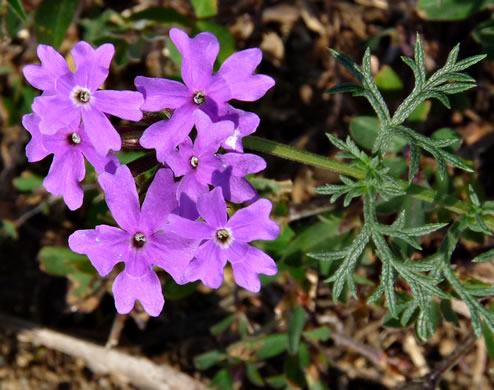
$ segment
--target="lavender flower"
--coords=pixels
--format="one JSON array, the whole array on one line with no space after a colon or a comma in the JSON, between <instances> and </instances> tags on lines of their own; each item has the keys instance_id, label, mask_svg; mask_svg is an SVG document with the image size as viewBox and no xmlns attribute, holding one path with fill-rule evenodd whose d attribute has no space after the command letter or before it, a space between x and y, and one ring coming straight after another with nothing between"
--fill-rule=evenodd
<instances>
[{"instance_id":1,"label":"lavender flower","mask_svg":"<svg viewBox=\"0 0 494 390\"><path fill-rule=\"evenodd\" d=\"M96 51L87 42L79 42L74 46L72 53L76 66L76 73L67 72L60 57L56 56L51 49L43 48L42 65L38 68L28 67L25 71L26 78L37 86L48 92L35 99L32 108L41 118L39 126L41 133L49 135L55 134L57 130L82 119L89 138L99 155L105 156L110 149L117 151L121 146L121 140L106 114L114 115L123 119L138 121L143 117L140 108L143 102L143 97L139 92L127 91L97 90L108 76L109 65L114 53L114 47L110 44L101 45ZM45 75L49 76L45 85L40 81Z\"/></svg>"},{"instance_id":2,"label":"lavender flower","mask_svg":"<svg viewBox=\"0 0 494 390\"><path fill-rule=\"evenodd\" d=\"M152 125L144 132L140 142L143 147L157 150L157 159L162 162L166 160L166 155L186 138L193 126L192 113L197 110L205 111L213 120L226 113L228 108L226 103L232 99L247 101L254 101L260 98L274 85L274 81L271 77L264 75L253 75L253 72L261 60L262 56L260 49L254 48L243 50L232 55L224 62L217 73L213 75L213 66L219 50L219 44L215 36L210 33L202 33L191 39L181 29L173 28L170 32L170 37L182 55L182 75L185 85L175 81L170 80L138 76L135 81L136 87L146 96L142 111L159 111L165 108L175 109L171 119L158 122Z\"/></svg>"},{"instance_id":3,"label":"lavender flower","mask_svg":"<svg viewBox=\"0 0 494 390\"><path fill-rule=\"evenodd\" d=\"M84 156L93 165L97 173L106 172L114 173L119 164L118 159L111 152L104 157L98 155L90 142L83 126L77 121L61 129L54 135L42 135L39 129L40 117L35 114L28 114L23 117L23 125L33 137L26 147L26 153L29 162L35 162L41 160L50 154L55 154L48 174L44 180L43 184L46 189L55 196L62 195L69 209L74 210L82 206L83 196L83 190L80 183L85 178L85 165Z\"/></svg>"},{"instance_id":4,"label":"lavender flower","mask_svg":"<svg viewBox=\"0 0 494 390\"><path fill-rule=\"evenodd\" d=\"M176 177L183 176L178 186L177 193L177 199L181 199L181 194L185 193L189 198L195 202L200 195L209 191L209 186L212 182L214 173L222 170L222 164L219 158L215 154L218 150L221 144L229 135L233 134L234 126L232 122L228 121L224 121L213 123L205 113L201 111L195 111L193 117L197 131L197 135L194 144L188 136L180 145L179 149L171 152L166 158L166 162L174 172Z\"/></svg>"},{"instance_id":5,"label":"lavender flower","mask_svg":"<svg viewBox=\"0 0 494 390\"><path fill-rule=\"evenodd\" d=\"M260 157L252 154L232 153L221 155L216 154L221 144L233 130L233 122L229 121L212 122L206 114L198 110L193 114L197 135L194 144L189 137L179 145L179 149L172 152L166 157L166 162L174 172L176 177L183 176L178 186L177 195L180 206L179 215L192 219L196 219L198 215L194 205L200 195L209 192L209 185L222 187L225 199L238 203L252 201L257 198L257 193L253 186L244 178L247 174L258 172L266 168L265 161Z\"/></svg>"},{"instance_id":6,"label":"lavender flower","mask_svg":"<svg viewBox=\"0 0 494 390\"><path fill-rule=\"evenodd\" d=\"M221 188L215 188L210 192L199 197L197 204L198 212L205 222L195 222L176 215L170 215L167 230L174 232L183 237L203 240L196 252L195 259L190 263L185 271L185 278L190 281L201 280L207 287L218 288L223 280L223 269L226 264L227 260L231 263L235 280L238 285L252 292L257 292L261 289L258 274L275 275L278 269L273 259L260 250L247 244L254 240L273 240L279 235L279 226L268 218L272 207L271 202L265 199L259 200L247 207L238 211L227 221L227 211Z\"/></svg>"},{"instance_id":7,"label":"lavender flower","mask_svg":"<svg viewBox=\"0 0 494 390\"><path fill-rule=\"evenodd\" d=\"M184 283L183 274L186 267L192 258L197 245L196 241L185 239L169 232L164 232L160 229L166 222L168 215L178 205L175 196L176 187L171 170L160 168L148 190L142 207L140 207L134 180L127 166L120 166L114 175L106 173L101 174L98 180L105 193L106 201L114 218L121 229L105 225L99 225L95 229L75 231L69 238L69 246L76 253L86 254L101 276L107 275L118 262L125 262L125 269L116 278L113 284L113 292L117 311L122 314L130 313L137 298L147 312L150 316L157 316L161 312L164 302L160 281L153 269L154 264L166 270L178 283Z\"/></svg>"}]
</instances>

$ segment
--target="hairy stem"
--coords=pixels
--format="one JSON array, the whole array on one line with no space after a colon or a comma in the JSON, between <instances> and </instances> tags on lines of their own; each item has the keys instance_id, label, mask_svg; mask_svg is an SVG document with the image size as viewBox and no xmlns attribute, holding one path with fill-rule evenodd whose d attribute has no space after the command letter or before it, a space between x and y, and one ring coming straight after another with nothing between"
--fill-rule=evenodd
<instances>
[{"instance_id":1,"label":"hairy stem","mask_svg":"<svg viewBox=\"0 0 494 390\"><path fill-rule=\"evenodd\" d=\"M261 152L267 153L275 156L317 167L323 168L344 175L360 179L365 178L365 172L359 168L351 167L347 164L330 159L323 156L300 150L290 146L256 136L248 136L243 138L243 144L246 148Z\"/></svg>"}]
</instances>

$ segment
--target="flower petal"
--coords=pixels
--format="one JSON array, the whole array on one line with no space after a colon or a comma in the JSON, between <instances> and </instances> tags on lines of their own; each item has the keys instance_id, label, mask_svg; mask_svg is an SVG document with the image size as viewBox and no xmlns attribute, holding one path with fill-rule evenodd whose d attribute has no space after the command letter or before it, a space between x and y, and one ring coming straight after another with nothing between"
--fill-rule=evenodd
<instances>
[{"instance_id":1,"label":"flower petal","mask_svg":"<svg viewBox=\"0 0 494 390\"><path fill-rule=\"evenodd\" d=\"M85 143L81 142L80 148L86 158L90 164L94 167L95 171L99 174L105 172L112 174L114 174L116 170L120 165L120 163L116 155L110 152L104 157L98 154L93 147L89 143Z\"/></svg>"},{"instance_id":2,"label":"flower petal","mask_svg":"<svg viewBox=\"0 0 494 390\"><path fill-rule=\"evenodd\" d=\"M258 198L258 194L256 190L249 181L242 177L232 176L231 171L232 167L230 166L222 172L216 171L212 173L211 183L213 186L221 188L225 199L234 203L254 202Z\"/></svg>"},{"instance_id":3,"label":"flower petal","mask_svg":"<svg viewBox=\"0 0 494 390\"><path fill-rule=\"evenodd\" d=\"M248 49L242 50L235 53L228 57L223 63L218 73L227 79L229 78L224 76L235 76L242 79L248 78L251 74L252 75L256 68L262 60L262 51L258 48L250 48Z\"/></svg>"},{"instance_id":4,"label":"flower petal","mask_svg":"<svg viewBox=\"0 0 494 390\"><path fill-rule=\"evenodd\" d=\"M151 149L156 149L157 157L158 161L165 162L168 154L172 152L174 148L184 141L189 134L193 126L192 112L197 109L190 104L181 107L174 111L172 117L168 120L163 120L155 123L148 127L140 138L140 143L144 148Z\"/></svg>"},{"instance_id":5,"label":"flower petal","mask_svg":"<svg viewBox=\"0 0 494 390\"><path fill-rule=\"evenodd\" d=\"M32 106L33 111L40 116L41 120L39 124L39 129L42 134L53 135L60 129L67 126L69 124L80 120L80 109L73 104L70 98L53 95L41 95L43 96L36 97Z\"/></svg>"},{"instance_id":6,"label":"flower petal","mask_svg":"<svg viewBox=\"0 0 494 390\"><path fill-rule=\"evenodd\" d=\"M227 224L228 227L232 229L233 234L236 240L240 240L245 242L249 242L255 240L275 240L279 233L279 227L277 223L269 219L269 217L272 207L272 205L270 201L266 199L261 199L247 207L239 210L231 217Z\"/></svg>"},{"instance_id":7,"label":"flower petal","mask_svg":"<svg viewBox=\"0 0 494 390\"><path fill-rule=\"evenodd\" d=\"M68 66L64 57L60 54L52 47L48 45L39 44L37 48L37 54L42 64L48 68L53 75L60 75L67 72L70 72L70 68Z\"/></svg>"},{"instance_id":8,"label":"flower petal","mask_svg":"<svg viewBox=\"0 0 494 390\"><path fill-rule=\"evenodd\" d=\"M117 276L113 284L112 289L114 296L117 312L121 314L128 314L133 308L136 300L139 300L147 314L154 317L158 316L163 309L164 301L162 290L161 283L155 272L150 267L148 272L139 277L135 277L124 271Z\"/></svg>"},{"instance_id":9,"label":"flower petal","mask_svg":"<svg viewBox=\"0 0 494 390\"><path fill-rule=\"evenodd\" d=\"M194 121L198 134L194 144L194 151L195 155L210 154L217 152L222 142L224 142L229 136L233 134L234 128L233 122L229 121L222 121L213 123L208 115L200 110L196 110L193 114Z\"/></svg>"},{"instance_id":10,"label":"flower petal","mask_svg":"<svg viewBox=\"0 0 494 390\"><path fill-rule=\"evenodd\" d=\"M49 73L45 67L38 65L29 64L23 67L22 71L24 76L29 83L35 88L45 91L45 90L49 92L55 90L55 78Z\"/></svg>"},{"instance_id":11,"label":"flower petal","mask_svg":"<svg viewBox=\"0 0 494 390\"><path fill-rule=\"evenodd\" d=\"M24 115L22 119L22 123L25 129L30 133L32 138L26 147L26 155L29 162L34 162L39 161L46 157L50 153L43 144L43 135L40 133L39 128L40 117L33 113Z\"/></svg>"},{"instance_id":12,"label":"flower petal","mask_svg":"<svg viewBox=\"0 0 494 390\"><path fill-rule=\"evenodd\" d=\"M174 212L174 214L178 215L187 219L195 221L199 218L199 214L198 214L196 205L196 201L192 200L187 194L182 192L178 195L179 207Z\"/></svg>"},{"instance_id":13,"label":"flower petal","mask_svg":"<svg viewBox=\"0 0 494 390\"><path fill-rule=\"evenodd\" d=\"M235 153L233 152L218 156L224 168L220 171L212 172L212 177L210 182L213 186L222 187L224 198L235 203L252 202L256 200L258 196L257 192L253 186L244 177L245 175L258 172L266 168L266 162L259 156L245 153Z\"/></svg>"},{"instance_id":14,"label":"flower petal","mask_svg":"<svg viewBox=\"0 0 494 390\"><path fill-rule=\"evenodd\" d=\"M75 63L77 67L81 66L84 62L89 61L93 61L100 66L105 68L109 68L115 51L113 44L107 43L100 46L95 50L91 45L84 41L79 41L73 48L71 52Z\"/></svg>"},{"instance_id":15,"label":"flower petal","mask_svg":"<svg viewBox=\"0 0 494 390\"><path fill-rule=\"evenodd\" d=\"M207 101L213 100L216 104L218 108L223 109L226 103L233 98L231 90L229 85L227 81L223 78L217 74L215 74L210 78L210 82L208 86L205 91L207 96Z\"/></svg>"},{"instance_id":16,"label":"flower petal","mask_svg":"<svg viewBox=\"0 0 494 390\"><path fill-rule=\"evenodd\" d=\"M142 205L139 225L141 229L145 229L147 234L153 234L165 225L169 214L179 205L176 198L177 185L174 181L173 172L169 169L159 169L156 174L146 194L145 200Z\"/></svg>"},{"instance_id":17,"label":"flower petal","mask_svg":"<svg viewBox=\"0 0 494 390\"><path fill-rule=\"evenodd\" d=\"M186 137L184 141L180 144L178 150L172 150L167 157L166 160L167 165L172 169L176 177L180 177L189 172L193 169L190 160L193 155L192 142L190 138Z\"/></svg>"},{"instance_id":18,"label":"flower petal","mask_svg":"<svg viewBox=\"0 0 494 390\"><path fill-rule=\"evenodd\" d=\"M209 192L209 187L207 184L203 184L198 181L195 174L192 172L185 175L179 183L177 189L176 195L178 200L181 198L181 194L183 193L187 194L188 197L195 202L198 200L199 196Z\"/></svg>"},{"instance_id":19,"label":"flower petal","mask_svg":"<svg viewBox=\"0 0 494 390\"><path fill-rule=\"evenodd\" d=\"M196 253L196 258L191 261L185 271L185 279L191 282L197 280L201 280L204 285L211 288L216 289L222 284L224 275L224 268L226 264L226 258L223 254L221 248L212 241L208 241L199 247Z\"/></svg>"},{"instance_id":20,"label":"flower petal","mask_svg":"<svg viewBox=\"0 0 494 390\"><path fill-rule=\"evenodd\" d=\"M110 66L111 60L114 54L115 50L114 46L108 43L103 45L99 47L95 50L90 44L84 41L80 41L75 45L71 51L76 66L81 66L84 62L89 61L93 61L100 66L107 68Z\"/></svg>"},{"instance_id":21,"label":"flower petal","mask_svg":"<svg viewBox=\"0 0 494 390\"><path fill-rule=\"evenodd\" d=\"M255 101L262 97L275 84L274 79L266 75L252 75L255 69L262 59L262 51L257 48L251 48L234 53L230 57L225 60L217 74L223 78L228 83L233 99L245 101Z\"/></svg>"},{"instance_id":22,"label":"flower petal","mask_svg":"<svg viewBox=\"0 0 494 390\"><path fill-rule=\"evenodd\" d=\"M98 181L105 193L105 200L111 212L113 217L118 224L131 235L135 233L138 226L140 210L136 187L134 179L129 169L126 165L122 165L116 170L115 174L103 173L98 177Z\"/></svg>"},{"instance_id":23,"label":"flower petal","mask_svg":"<svg viewBox=\"0 0 494 390\"><path fill-rule=\"evenodd\" d=\"M73 124L60 129L59 129L56 134L48 136L43 134L43 145L49 152L59 156L69 153L82 153L78 146L69 142L69 137L75 132L79 132L79 128L78 124ZM81 144L82 142L82 136L81 138Z\"/></svg>"},{"instance_id":24,"label":"flower petal","mask_svg":"<svg viewBox=\"0 0 494 390\"><path fill-rule=\"evenodd\" d=\"M244 261L232 263L233 272L236 283L247 290L255 293L259 292L261 286L258 274L273 275L277 274L277 267L272 258L257 248L253 247L249 247L249 250L244 260Z\"/></svg>"},{"instance_id":25,"label":"flower petal","mask_svg":"<svg viewBox=\"0 0 494 390\"><path fill-rule=\"evenodd\" d=\"M75 45L71 51L76 67L75 79L76 79L78 85L89 88L93 92L97 90L103 83L107 77L109 72L109 66L115 50L113 44L105 44L94 50L87 42L81 41Z\"/></svg>"},{"instance_id":26,"label":"flower petal","mask_svg":"<svg viewBox=\"0 0 494 390\"><path fill-rule=\"evenodd\" d=\"M42 65L28 65L23 68L23 72L24 76L32 86L38 89L46 91L51 93L55 91L55 86L57 78L70 71L70 70L63 56L58 53L53 47L46 45L40 44L37 49L37 53Z\"/></svg>"},{"instance_id":27,"label":"flower petal","mask_svg":"<svg viewBox=\"0 0 494 390\"><path fill-rule=\"evenodd\" d=\"M61 97L70 98L71 93L74 88L78 85L75 76L72 72L68 72L61 76L57 79L56 87L56 91Z\"/></svg>"},{"instance_id":28,"label":"flower petal","mask_svg":"<svg viewBox=\"0 0 494 390\"><path fill-rule=\"evenodd\" d=\"M77 209L82 205L83 199L83 191L80 183L83 179L85 175L85 163L82 154L76 150L60 155L55 155L48 174L44 179L43 184L47 191L56 196L62 195L66 204L71 211Z\"/></svg>"},{"instance_id":29,"label":"flower petal","mask_svg":"<svg viewBox=\"0 0 494 390\"><path fill-rule=\"evenodd\" d=\"M177 28L170 29L170 37L177 48L182 55L182 62L181 69L182 77L185 83L190 89L197 90L203 90L209 85L211 77L213 73L213 66L219 51L219 44L217 38L212 34L208 32L204 32L199 34L192 39L189 38L185 32Z\"/></svg>"},{"instance_id":30,"label":"flower petal","mask_svg":"<svg viewBox=\"0 0 494 390\"><path fill-rule=\"evenodd\" d=\"M97 55L99 65L105 68L109 68L113 57L115 53L115 48L113 44L109 43L105 43L97 48L96 51L96 57Z\"/></svg>"},{"instance_id":31,"label":"flower petal","mask_svg":"<svg viewBox=\"0 0 494 390\"><path fill-rule=\"evenodd\" d=\"M211 184L214 176L216 172L220 172L223 170L221 162L217 154L207 154L199 157L199 164L195 170L195 176L198 182L205 184Z\"/></svg>"},{"instance_id":32,"label":"flower petal","mask_svg":"<svg viewBox=\"0 0 494 390\"><path fill-rule=\"evenodd\" d=\"M132 243L131 248L128 252L128 256L125 260L125 272L130 276L135 278L139 278L147 274L152 267L148 262L148 254L146 250L147 240L144 247L137 249ZM132 242L134 239L132 236ZM149 238L145 239L148 240Z\"/></svg>"},{"instance_id":33,"label":"flower petal","mask_svg":"<svg viewBox=\"0 0 494 390\"><path fill-rule=\"evenodd\" d=\"M200 215L211 227L216 228L224 227L227 221L227 210L225 200L224 200L221 188L215 188L207 194L200 196L197 202L197 209Z\"/></svg>"},{"instance_id":34,"label":"flower petal","mask_svg":"<svg viewBox=\"0 0 494 390\"><path fill-rule=\"evenodd\" d=\"M70 249L75 252L80 254L84 254L88 256L92 264L101 276L105 276L111 272L115 264L126 260L131 249L130 241L130 237L128 233L118 228L106 225L98 225L95 229L85 230L78 230L71 234L68 241Z\"/></svg>"},{"instance_id":35,"label":"flower petal","mask_svg":"<svg viewBox=\"0 0 494 390\"><path fill-rule=\"evenodd\" d=\"M183 84L179 82L171 80L158 78L153 78L141 76L137 76L135 80L135 85L138 91L142 93L145 99L144 103L141 108L144 111L155 112L168 108L175 109L183 105L191 99L190 93L187 87Z\"/></svg>"},{"instance_id":36,"label":"flower petal","mask_svg":"<svg viewBox=\"0 0 494 390\"><path fill-rule=\"evenodd\" d=\"M184 238L193 239L208 239L212 238L215 230L206 223L202 222L196 222L179 216L174 214L170 214L168 218L169 223L164 228L165 231L174 233Z\"/></svg>"},{"instance_id":37,"label":"flower petal","mask_svg":"<svg viewBox=\"0 0 494 390\"><path fill-rule=\"evenodd\" d=\"M81 139L81 143L79 144L79 148L82 152L90 164L94 167L96 172L99 174L103 172L107 172L113 174L120 165L120 163L116 155L110 152L106 156L102 156L97 153L94 147L90 141L88 136L84 129L84 125L80 124L79 133Z\"/></svg>"},{"instance_id":38,"label":"flower petal","mask_svg":"<svg viewBox=\"0 0 494 390\"><path fill-rule=\"evenodd\" d=\"M143 115L140 109L144 101L143 95L139 92L131 91L101 90L94 92L94 100L93 107L103 112L126 120L137 121L141 120Z\"/></svg>"},{"instance_id":39,"label":"flower petal","mask_svg":"<svg viewBox=\"0 0 494 390\"><path fill-rule=\"evenodd\" d=\"M246 257L250 247L247 243L236 240L234 236L233 241L229 247L224 249L225 256L230 263L236 263L244 261Z\"/></svg>"},{"instance_id":40,"label":"flower petal","mask_svg":"<svg viewBox=\"0 0 494 390\"><path fill-rule=\"evenodd\" d=\"M121 146L121 138L109 120L106 115L94 108L90 107L89 109L82 109L82 116L85 130L89 138L97 153L102 156L106 156L110 149L116 151L120 150Z\"/></svg>"},{"instance_id":41,"label":"flower petal","mask_svg":"<svg viewBox=\"0 0 494 390\"><path fill-rule=\"evenodd\" d=\"M256 114L238 109L226 104L226 113L220 113L218 120L232 120L235 124L235 129L233 135L227 138L222 145L225 149L239 152L243 152L242 138L255 132L260 122L260 118Z\"/></svg>"},{"instance_id":42,"label":"flower petal","mask_svg":"<svg viewBox=\"0 0 494 390\"><path fill-rule=\"evenodd\" d=\"M198 244L198 240L192 240L183 238L175 234L167 232L160 232L153 235L150 239L149 245L146 248L147 260L149 264L154 264L160 267L170 274L178 284L184 284L188 282L184 278L184 273L187 266L194 256Z\"/></svg>"},{"instance_id":43,"label":"flower petal","mask_svg":"<svg viewBox=\"0 0 494 390\"><path fill-rule=\"evenodd\" d=\"M266 164L265 160L261 157L257 155L246 153L227 153L220 156L220 159L223 165L232 167L231 174L234 176L238 176L243 177L249 174L254 173L260 172L266 168Z\"/></svg>"}]
</instances>

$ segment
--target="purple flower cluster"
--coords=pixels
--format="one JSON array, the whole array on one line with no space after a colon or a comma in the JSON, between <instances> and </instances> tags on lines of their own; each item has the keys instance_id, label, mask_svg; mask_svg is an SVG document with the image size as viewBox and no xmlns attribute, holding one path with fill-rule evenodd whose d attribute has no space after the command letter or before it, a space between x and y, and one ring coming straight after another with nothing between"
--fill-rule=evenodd
<instances>
[{"instance_id":1,"label":"purple flower cluster","mask_svg":"<svg viewBox=\"0 0 494 390\"><path fill-rule=\"evenodd\" d=\"M264 170L266 164L261 157L243 152L242 137L254 133L259 123L258 115L231 107L228 102L232 100L254 101L263 96L275 83L269 76L253 73L262 58L262 52L256 48L236 52L224 62L217 73L212 70L220 47L216 37L209 33L202 33L191 39L181 30L172 28L170 37L182 55L182 77L185 84L170 80L138 76L134 82L138 91L115 91L99 89L107 77L115 48L110 44L104 44L95 50L87 42L79 42L71 51L77 69L72 73L63 57L49 46L40 45L37 52L42 65L29 65L24 68L25 79L44 92L34 100L32 113L23 117L23 124L33 137L26 148L27 159L34 163L54 153L53 162L44 183L45 188L54 195L62 195L70 210L79 208L83 201L83 190L80 184L85 175L85 159L94 166L108 206L119 227L100 225L93 229L76 231L69 238L69 246L75 252L87 255L101 276L108 275L117 263L123 262L125 267L112 284L117 312L124 314L130 312L138 299L149 315L156 316L161 312L164 302L160 281L153 266L161 267L179 284L201 280L206 286L217 288L222 284L225 264L230 261L236 283L254 293L260 290L259 274L274 275L277 271L276 263L266 254L248 243L255 240L274 240L279 234L279 226L269 218L272 206L268 199L257 200L257 192L244 176ZM155 149L158 167L141 207L135 181L128 167L120 164L113 152L122 148L121 136L108 119L113 116L130 121L141 121L144 111L157 112L165 109L173 111L171 118L153 123L143 133L139 141L142 149ZM226 201L234 203L251 203L228 219Z\"/></svg>"},{"instance_id":2,"label":"purple flower cluster","mask_svg":"<svg viewBox=\"0 0 494 390\"><path fill-rule=\"evenodd\" d=\"M42 65L28 65L23 70L25 78L35 87L43 91L42 95L36 98L32 106L34 113L24 116L23 124L33 137L25 150L29 162L40 161L49 154L55 154L49 173L44 182L46 189L54 195L62 195L68 207L72 210L79 208L83 200L83 192L80 183L85 177L84 155L99 173L106 171L113 172L119 164L116 158L109 150L119 151L121 147L121 139L106 114L110 114L125 119L139 121L142 117L141 107L144 101L142 94L138 92L98 90L108 75L111 60L114 54L114 46L107 43L94 50L87 42L78 42L71 51L76 67L75 74L70 70L64 58L50 46L38 45L38 55Z\"/></svg>"}]
</instances>

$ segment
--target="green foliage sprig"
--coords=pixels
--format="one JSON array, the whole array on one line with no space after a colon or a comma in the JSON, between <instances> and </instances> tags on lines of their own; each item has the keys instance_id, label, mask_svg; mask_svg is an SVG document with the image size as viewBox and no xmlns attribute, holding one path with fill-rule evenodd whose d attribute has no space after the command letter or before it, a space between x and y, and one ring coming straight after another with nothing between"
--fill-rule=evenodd
<instances>
[{"instance_id":1,"label":"green foliage sprig","mask_svg":"<svg viewBox=\"0 0 494 390\"><path fill-rule=\"evenodd\" d=\"M344 142L329 134L329 140L341 151L339 157L350 160L349 165L364 173L353 179L340 175L342 184L329 184L315 189L318 194L331 195L331 203L343 195L345 208L354 198L363 197L364 224L352 243L344 250L310 253L309 256L322 261L339 261L336 272L326 280L333 283L332 292L334 301L340 299L346 285L352 296L357 296L354 273L365 248L372 245L382 265L379 285L368 298L368 302L377 302L384 296L391 317L398 319L403 327L415 321L418 336L423 340L432 336L438 324L437 308L441 299L447 305L452 297L459 297L469 308L475 333L480 337L487 327L494 331L494 313L485 308L479 300L493 294L494 287L463 283L452 268L451 257L462 233L467 229L488 234L492 234L484 220L485 215L494 213L493 202L483 204L470 186L470 203L464 214L451 224L437 253L422 260L411 260L406 251L399 250L397 239L417 251L422 249L416 238L446 227L449 223L435 223L414 227L407 227L405 211L401 212L394 223L386 225L379 222L376 211L376 202L380 199L386 200L407 193L419 168L420 156L423 151L430 153L436 161L441 181L447 177L446 163L463 170L473 172L466 163L445 149L458 141L454 139L434 140L418 133L405 125L407 119L422 102L429 99L436 99L450 109L449 95L463 92L475 86L475 80L470 76L461 72L483 59L483 54L458 61L459 44L451 51L444 66L429 76L426 72L422 42L418 35L413 59L402 57L403 61L412 69L415 79L415 86L409 95L391 115L371 73L369 48L365 53L362 66L358 66L352 59L334 50L330 50L336 59L356 77L360 84L347 83L330 89L328 93L349 92L366 98L376 113L379 120L379 132L370 155L360 150L350 137ZM399 179L392 176L383 164L387 143L395 134L404 137L410 145L410 158L407 189ZM396 286L398 279L406 283L411 293L399 292ZM475 261L485 261L494 256L494 250L476 258Z\"/></svg>"},{"instance_id":2,"label":"green foliage sprig","mask_svg":"<svg viewBox=\"0 0 494 390\"><path fill-rule=\"evenodd\" d=\"M450 297L436 286L442 281L439 276L430 276L422 272L428 270L427 263L407 261L399 258L388 245L385 236L400 238L413 247L420 250L421 248L415 237L425 235L442 228L448 224L431 224L410 228L405 227L405 215L403 211L394 223L390 226L379 223L376 214L376 196L386 199L405 194L399 182L388 173L389 169L382 167L382 160L380 154L371 158L357 147L352 140L348 137L345 144L332 135L327 135L332 143L343 151L340 155L354 160L353 164L366 171L365 178L356 182L342 176L343 185L328 185L315 189L318 194L330 194L332 203L340 196L346 194L344 205L348 205L353 197L364 196L364 226L349 248L335 252L325 252L309 254L313 258L326 261L343 260L337 271L326 282L334 282L332 294L335 301L340 297L346 282L350 292L356 297L357 293L353 275L357 263L366 246L372 241L375 245L377 254L383 263L381 274L381 284L368 299L373 303L384 294L392 317L399 316L395 287L397 275L406 281L418 299L419 307L426 311L428 304L427 298L430 294L447 299Z\"/></svg>"},{"instance_id":3,"label":"green foliage sprig","mask_svg":"<svg viewBox=\"0 0 494 390\"><path fill-rule=\"evenodd\" d=\"M334 57L360 81L362 85L354 84L345 84L330 89L327 93L352 92L354 96L365 96L377 114L380 124L378 135L373 147L372 153L384 152L388 142L394 134L399 134L408 140L410 147L409 181L411 182L419 167L420 155L421 150L429 152L437 161L440 175L443 180L447 176L445 162L464 170L472 172L471 168L460 159L444 149L456 143L454 139L434 140L428 138L403 125L406 120L419 105L426 100L433 98L438 100L448 108L451 108L448 95L460 93L476 86L475 81L471 76L461 72L485 58L485 55L478 55L458 61L459 45L451 50L445 65L427 78L424 57L424 53L421 39L418 34L414 54L414 59L402 57L403 61L412 69L415 79L414 89L391 116L384 100L372 76L370 61L371 54L370 49L366 50L361 68L349 57L330 48L330 50Z\"/></svg>"}]
</instances>

